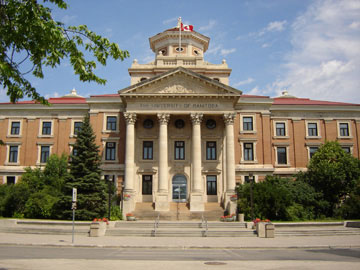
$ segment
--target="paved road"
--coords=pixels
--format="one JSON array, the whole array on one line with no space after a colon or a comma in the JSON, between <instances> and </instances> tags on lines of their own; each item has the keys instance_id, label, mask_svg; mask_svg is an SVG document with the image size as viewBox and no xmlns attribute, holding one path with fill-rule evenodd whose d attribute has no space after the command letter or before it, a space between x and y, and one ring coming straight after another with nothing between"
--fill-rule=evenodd
<instances>
[{"instance_id":1,"label":"paved road","mask_svg":"<svg viewBox=\"0 0 360 270\"><path fill-rule=\"evenodd\" d=\"M297 270L336 270L340 269L347 270L358 270L360 263L360 249L279 249L275 250L227 249L186 249L182 250L118 248L96 248L60 247L12 246L0 246L0 270L81 270L118 269L145 270L185 270L189 269L204 270L214 269L227 270L246 270L250 269L265 270L282 270L286 269Z\"/></svg>"},{"instance_id":2,"label":"paved road","mask_svg":"<svg viewBox=\"0 0 360 270\"><path fill-rule=\"evenodd\" d=\"M263 250L238 250L212 249L206 250L194 249L176 250L154 249L108 248L100 248L42 247L10 246L0 247L0 259L74 259L97 260L135 260L178 261L247 261L270 260L292 260L323 261L360 262L360 249L311 249L307 250L295 249Z\"/></svg>"}]
</instances>

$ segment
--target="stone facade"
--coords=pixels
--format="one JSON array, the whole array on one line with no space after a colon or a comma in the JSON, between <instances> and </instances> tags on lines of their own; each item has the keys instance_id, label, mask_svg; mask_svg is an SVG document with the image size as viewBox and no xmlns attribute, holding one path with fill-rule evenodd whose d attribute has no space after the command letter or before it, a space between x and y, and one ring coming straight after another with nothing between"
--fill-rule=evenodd
<instances>
[{"instance_id":1,"label":"stone facade","mask_svg":"<svg viewBox=\"0 0 360 270\"><path fill-rule=\"evenodd\" d=\"M37 167L44 166L48 155L53 154L71 153L76 137L77 124L81 121L86 113L90 113L90 120L96 135L96 141L101 150L103 175L115 180L119 194L122 190L130 198L123 203L124 213L132 212L138 202L153 202L156 211L169 211L171 201L188 202L190 211L204 211L204 205L209 202L217 202L231 213L235 211L235 203L229 199L234 194L236 185L248 180L250 174L254 175L256 181L261 181L269 174L289 176L299 171L305 170L311 155L325 141L337 140L352 155L359 158L360 105L356 104L320 101L293 97L284 91L283 96L275 98L247 95L227 85L231 71L224 60L221 64L211 64L203 60L210 39L196 32L182 32L182 51L178 50L178 28L167 30L150 38L150 46L155 54L155 60L147 64L140 64L135 60L129 70L132 85L114 94L93 96L86 98L77 95L75 91L65 97L48 99L53 106L47 107L31 102L8 103L0 104L0 139L6 143L0 147L0 183L10 183L18 181L26 166Z\"/></svg>"}]
</instances>

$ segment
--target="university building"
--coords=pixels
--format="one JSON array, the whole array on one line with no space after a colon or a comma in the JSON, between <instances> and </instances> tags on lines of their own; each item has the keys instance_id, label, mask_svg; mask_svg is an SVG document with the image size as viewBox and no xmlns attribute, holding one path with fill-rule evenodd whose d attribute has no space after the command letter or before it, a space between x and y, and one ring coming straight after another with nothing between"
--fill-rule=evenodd
<instances>
[{"instance_id":1,"label":"university building","mask_svg":"<svg viewBox=\"0 0 360 270\"><path fill-rule=\"evenodd\" d=\"M41 105L31 101L23 101L15 104L7 103L0 104L0 138L6 144L0 147L0 183L6 184L17 183L26 167L43 167L51 154L70 154L85 115L89 113L91 123L96 135L96 142L100 147L102 158L102 172L104 179L114 179L119 191L123 189L127 199L124 203L124 213L135 212L137 205L147 203L151 205L154 212L165 213L171 211L173 202L184 202L190 212L202 212L212 203L231 212L235 212L235 203L231 199L237 184L250 180L261 181L268 175L290 176L299 171L305 170L310 158L323 142L337 140L346 151L359 159L360 104L321 101L294 97L284 91L282 96L275 97L247 95L229 85L231 70L224 59L221 64L213 64L205 61L204 57L211 39L195 31L181 33L181 49L179 45L179 29L174 27L152 37L148 41L156 59L149 64L139 64L135 59L129 69L131 85L117 92L85 98L78 95L75 90L62 98L50 98L51 107Z\"/></svg>"}]
</instances>

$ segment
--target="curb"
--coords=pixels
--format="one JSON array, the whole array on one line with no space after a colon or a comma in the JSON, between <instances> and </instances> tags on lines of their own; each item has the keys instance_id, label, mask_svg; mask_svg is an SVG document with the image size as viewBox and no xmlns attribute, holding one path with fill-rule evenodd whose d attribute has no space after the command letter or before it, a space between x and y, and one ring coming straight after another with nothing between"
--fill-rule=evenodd
<instances>
[{"instance_id":1,"label":"curb","mask_svg":"<svg viewBox=\"0 0 360 270\"><path fill-rule=\"evenodd\" d=\"M299 249L351 249L360 248L360 245L320 245L290 246L286 246L282 247L276 246L269 246L265 247L261 246L240 246L242 247L236 246L219 247L207 246L140 246L118 245L101 245L93 244L95 245L85 244L60 244L38 243L34 244L12 243L0 243L0 246L18 246L41 247L68 248L98 248L121 249L149 249L182 250L193 250L197 249L206 250L242 250L268 250Z\"/></svg>"}]
</instances>

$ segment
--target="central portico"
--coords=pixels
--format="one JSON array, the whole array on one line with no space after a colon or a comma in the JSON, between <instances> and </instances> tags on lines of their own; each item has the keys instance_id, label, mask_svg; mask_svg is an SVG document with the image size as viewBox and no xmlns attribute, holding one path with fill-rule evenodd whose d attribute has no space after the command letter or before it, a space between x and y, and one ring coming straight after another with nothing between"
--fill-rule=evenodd
<instances>
[{"instance_id":1,"label":"central portico","mask_svg":"<svg viewBox=\"0 0 360 270\"><path fill-rule=\"evenodd\" d=\"M132 85L119 91L124 107L124 115L126 122L125 185L124 192L131 198L124 202L124 214L131 212L135 209L136 203L145 202L154 202L155 211L170 211L170 202L187 202L190 210L196 212L203 211L206 202L216 202L231 212L235 212L235 204L229 199L235 192L234 124L235 112L235 105L240 97L241 92L227 85L227 78L230 72L225 62L219 65L211 65L203 60L202 54L207 48L209 40L199 33L191 32L183 36L183 51L176 53L175 35L179 33L170 29L149 39L151 46L156 54L155 62L141 65L135 60L129 71L132 77ZM218 77L214 78L208 77L208 72Z\"/></svg>"}]
</instances>

